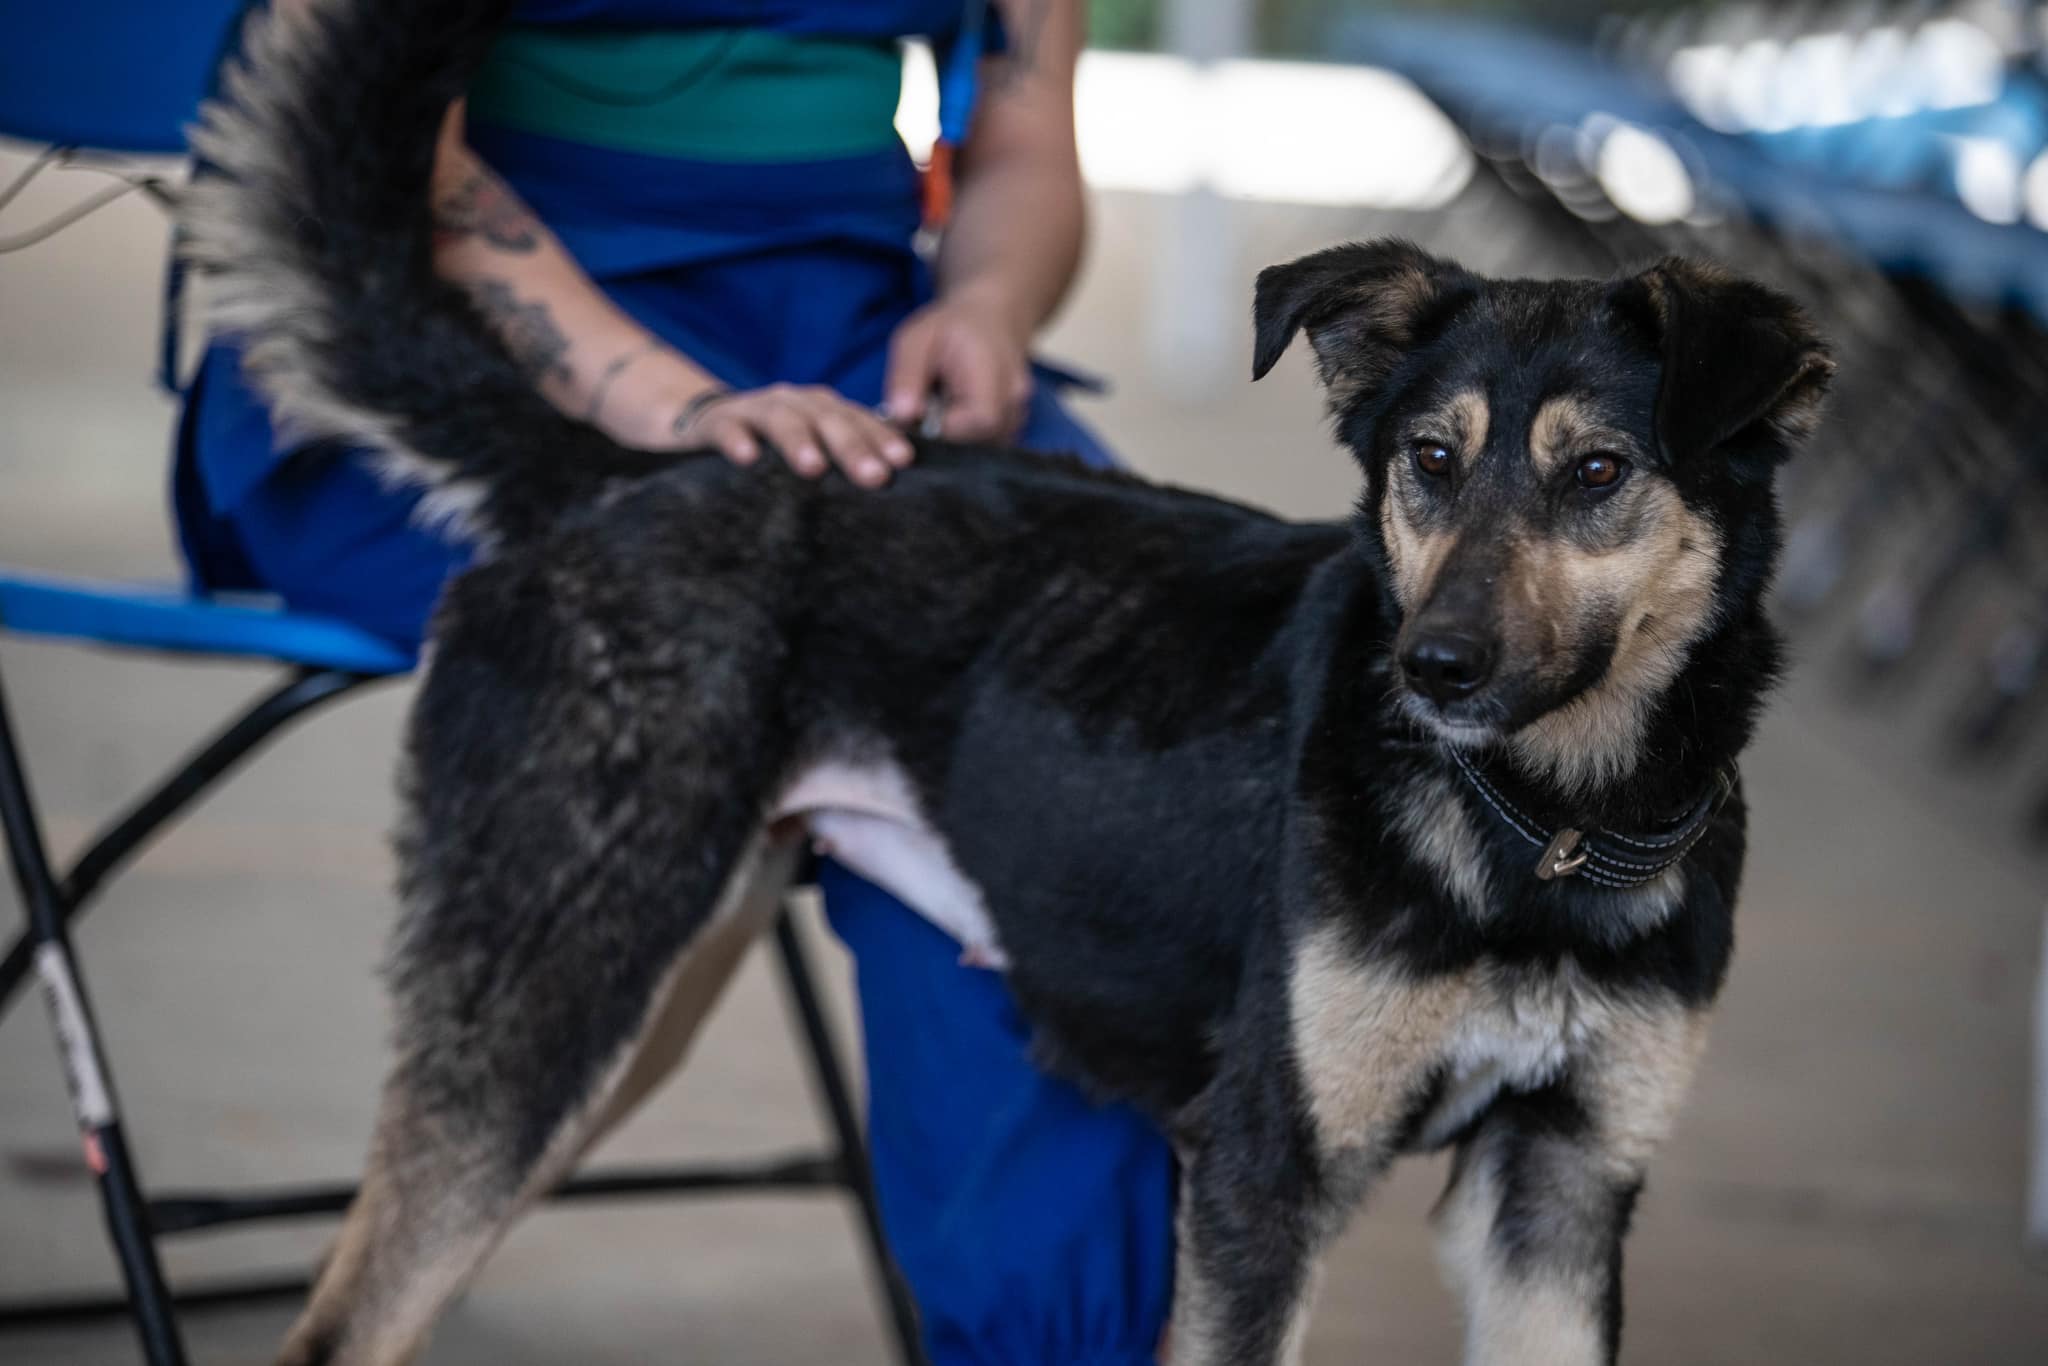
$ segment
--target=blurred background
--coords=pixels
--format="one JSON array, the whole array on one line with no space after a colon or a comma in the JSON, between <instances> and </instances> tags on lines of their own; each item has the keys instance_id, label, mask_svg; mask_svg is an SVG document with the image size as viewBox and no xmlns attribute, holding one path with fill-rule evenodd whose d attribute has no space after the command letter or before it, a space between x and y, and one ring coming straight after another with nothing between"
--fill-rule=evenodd
<instances>
[{"instance_id":1,"label":"blurred background","mask_svg":"<svg viewBox=\"0 0 2048 1366\"><path fill-rule=\"evenodd\" d=\"M1629 1256L1627 1360L1667 1363L2030 1363L2048 1360L2048 1262L2026 1242L2033 1039L2048 859L2048 12L2037 4L1368 4L1331 0L1097 0L1078 96L1095 238L1083 281L1044 349L1114 383L1085 413L1140 471L1306 517L1341 517L1356 492L1298 355L1257 388L1248 383L1250 281L1261 266L1344 239L1397 232L1490 273L1606 273L1675 250L1716 256L1806 299L1837 339L1841 377L1828 427L1785 480L1791 539L1779 599L1798 665L1745 767L1754 820L1737 960L1700 1086L1642 1204ZM359 1164L384 1041L373 967L389 917L390 765L408 689L395 684L295 731L146 855L78 934L147 1175L180 1185L343 1176ZM825 1198L547 1210L521 1226L440 1335L433 1362L833 1363L887 1359L845 1210ZM163 489L173 404L152 382L166 223L144 194L130 194L0 265L0 560L104 578L175 578ZM258 670L99 655L0 635L0 661L56 845L69 848L264 678ZM18 1004L0 1023L0 1295L101 1288L113 1280L42 1012ZM816 1128L773 983L756 961L710 1027L692 1068L608 1146L612 1156L664 1158L788 1148ZM1308 1348L1310 1360L1453 1361L1458 1335L1422 1220L1444 1173L1412 1162L1356 1222L1332 1259ZM318 1252L326 1224L177 1242L172 1274L293 1266ZM129 1329L116 1323L0 1335L0 1360L92 1363L134 1360ZM188 1328L198 1360L260 1362L291 1312L282 1304L195 1317ZM0 214L0 239L14 239L113 182L100 164L44 174ZM933 135L930 62L911 58L899 125L914 148ZM0 141L0 184L39 149ZM133 160L113 169L177 178L175 161Z\"/></svg>"}]
</instances>

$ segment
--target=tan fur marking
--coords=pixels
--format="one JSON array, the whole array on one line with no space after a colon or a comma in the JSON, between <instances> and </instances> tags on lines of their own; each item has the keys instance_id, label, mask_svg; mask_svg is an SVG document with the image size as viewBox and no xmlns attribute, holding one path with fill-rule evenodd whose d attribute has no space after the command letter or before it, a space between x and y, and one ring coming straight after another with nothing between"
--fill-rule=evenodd
<instances>
[{"instance_id":1,"label":"tan fur marking","mask_svg":"<svg viewBox=\"0 0 2048 1366\"><path fill-rule=\"evenodd\" d=\"M1707 1043L1706 1015L1674 1005L1629 1011L1615 1018L1583 1080L1604 1140L1603 1153L1613 1175L1638 1177L1657 1149L1668 1139Z\"/></svg>"},{"instance_id":2,"label":"tan fur marking","mask_svg":"<svg viewBox=\"0 0 2048 1366\"><path fill-rule=\"evenodd\" d=\"M1403 610L1411 612L1423 601L1436 574L1457 540L1452 534L1419 532L1399 510L1400 492L1391 486L1382 504L1380 516L1382 535L1392 573L1395 595Z\"/></svg>"},{"instance_id":3,"label":"tan fur marking","mask_svg":"<svg viewBox=\"0 0 2048 1366\"><path fill-rule=\"evenodd\" d=\"M1409 1101L1417 1075L1435 1056L1473 1003L1472 983L1466 978L1447 978L1418 984L1352 950L1341 928L1333 925L1313 930L1296 949L1289 995L1295 1051L1320 1143L1328 1153L1373 1149L1388 1140L1387 1129Z\"/></svg>"},{"instance_id":4,"label":"tan fur marking","mask_svg":"<svg viewBox=\"0 0 2048 1366\"><path fill-rule=\"evenodd\" d=\"M1542 1160L1556 1163L1559 1226L1568 1240L1587 1205L1571 1191L1579 1179L1592 1191L1634 1181L1668 1133L1703 1044L1704 1018L1665 1000L1649 1002L1600 990L1569 960L1546 972L1482 964L1463 974L1417 984L1358 952L1338 925L1313 930L1296 949L1290 992L1295 1050L1317 1137L1324 1154L1379 1152L1426 1069L1443 1066L1451 1084L1432 1122L1467 1123L1500 1087L1522 1091L1568 1075L1594 1114L1597 1140L1587 1149L1559 1139ZM1510 1271L1491 1235L1500 1204L1490 1137L1482 1128L1472 1158L1437 1213L1440 1252L1450 1279L1463 1292L1468 1316L1467 1361L1471 1366L1593 1366L1604 1359L1604 1272L1575 1254ZM1182 1259L1184 1298L1176 1307L1176 1343L1213 1344L1212 1306L1195 1269Z\"/></svg>"},{"instance_id":5,"label":"tan fur marking","mask_svg":"<svg viewBox=\"0 0 2048 1366\"><path fill-rule=\"evenodd\" d=\"M1342 411L1359 393L1384 379L1398 353L1412 344L1412 321L1428 303L1436 287L1432 276L1419 265L1404 265L1348 292L1355 306L1337 311L1338 322L1309 330L1309 338L1316 354L1318 373L1325 387L1328 408L1333 414Z\"/></svg>"},{"instance_id":6,"label":"tan fur marking","mask_svg":"<svg viewBox=\"0 0 2048 1366\"><path fill-rule=\"evenodd\" d=\"M1392 821L1403 836L1409 851L1435 874L1468 915L1482 921L1490 916L1495 905L1484 848L1448 777L1431 774L1388 793L1386 808Z\"/></svg>"},{"instance_id":7,"label":"tan fur marking","mask_svg":"<svg viewBox=\"0 0 2048 1366\"><path fill-rule=\"evenodd\" d=\"M297 1366L301 1363L351 1360L400 1366L416 1357L435 1314L461 1289L461 1268L481 1259L490 1243L489 1226L443 1215L450 1227L411 1227L403 1217L408 1203L395 1187L390 1164L373 1159L322 1267L312 1300L292 1329L278 1357L279 1366ZM408 1235L434 1247L426 1273L408 1284L394 1285L375 1265ZM331 1358L317 1355L326 1332L339 1332L353 1305L376 1303L386 1317L339 1343ZM471 1224L466 1235L456 1232L466 1223Z\"/></svg>"},{"instance_id":8,"label":"tan fur marking","mask_svg":"<svg viewBox=\"0 0 2048 1366\"><path fill-rule=\"evenodd\" d=\"M1461 390L1451 398L1448 409L1459 456L1466 461L1477 460L1485 450L1490 428L1490 405L1484 392L1477 389Z\"/></svg>"},{"instance_id":9,"label":"tan fur marking","mask_svg":"<svg viewBox=\"0 0 2048 1366\"><path fill-rule=\"evenodd\" d=\"M1641 492L1643 533L1615 549L1595 554L1547 537L1526 545L1515 570L1539 604L1522 628L1561 632L1569 623L1590 621L1602 607L1619 607L1620 621L1613 657L1601 683L1515 733L1511 743L1524 766L1571 786L1590 788L1626 777L1640 756L1640 735L1649 707L1685 666L1691 646L1712 626L1713 589L1721 567L1721 540L1714 526L1685 506L1674 489L1659 482ZM1568 639L1531 642L1562 662L1572 654Z\"/></svg>"},{"instance_id":10,"label":"tan fur marking","mask_svg":"<svg viewBox=\"0 0 2048 1366\"><path fill-rule=\"evenodd\" d=\"M1418 531L1398 508L1403 496L1398 488L1390 487L1381 507L1381 528L1393 577L1396 598L1404 611L1412 612L1424 601L1443 564L1457 545L1455 533ZM1394 478L1414 477L1403 473Z\"/></svg>"},{"instance_id":11,"label":"tan fur marking","mask_svg":"<svg viewBox=\"0 0 2048 1366\"><path fill-rule=\"evenodd\" d=\"M1442 565L1456 546L1456 534L1418 529L1408 514L1417 492L1412 485L1419 478L1405 460L1397 460L1389 473L1389 486L1381 508L1381 528L1393 574L1396 597L1405 611L1413 611L1426 597ZM1437 409L1416 418L1409 427L1414 438L1445 441L1462 464L1476 461L1484 451L1490 430L1490 406L1484 391L1469 388L1455 393Z\"/></svg>"},{"instance_id":12,"label":"tan fur marking","mask_svg":"<svg viewBox=\"0 0 2048 1366\"><path fill-rule=\"evenodd\" d=\"M1631 438L1607 426L1594 408L1578 395L1564 394L1544 401L1532 422L1529 439L1529 456L1536 470L1546 478L1558 473L1567 461L1598 450L1614 451L1626 454L1634 450L1636 444Z\"/></svg>"}]
</instances>

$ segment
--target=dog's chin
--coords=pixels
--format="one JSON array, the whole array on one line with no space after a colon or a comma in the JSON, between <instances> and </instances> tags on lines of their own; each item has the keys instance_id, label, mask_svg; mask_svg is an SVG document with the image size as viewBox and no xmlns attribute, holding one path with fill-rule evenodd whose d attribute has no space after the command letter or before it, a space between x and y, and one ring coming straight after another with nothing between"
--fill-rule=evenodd
<instances>
[{"instance_id":1,"label":"dog's chin","mask_svg":"<svg viewBox=\"0 0 2048 1366\"><path fill-rule=\"evenodd\" d=\"M1413 692L1403 691L1400 695L1400 707L1414 723L1442 743L1459 749L1480 749L1495 743L1505 734L1498 722L1461 703L1445 709Z\"/></svg>"}]
</instances>

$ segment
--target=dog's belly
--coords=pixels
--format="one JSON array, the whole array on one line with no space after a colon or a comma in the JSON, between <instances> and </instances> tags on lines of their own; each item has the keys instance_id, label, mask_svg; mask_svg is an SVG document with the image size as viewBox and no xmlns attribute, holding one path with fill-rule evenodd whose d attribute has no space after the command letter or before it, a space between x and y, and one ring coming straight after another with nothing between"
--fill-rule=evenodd
<instances>
[{"instance_id":1,"label":"dog's belly","mask_svg":"<svg viewBox=\"0 0 2048 1366\"><path fill-rule=\"evenodd\" d=\"M998 970L1008 966L980 889L962 873L943 840L928 826L906 777L893 765L885 762L853 763L834 761L816 765L802 773L775 805L774 820L801 819L824 853L889 892L962 945L964 961Z\"/></svg>"}]
</instances>

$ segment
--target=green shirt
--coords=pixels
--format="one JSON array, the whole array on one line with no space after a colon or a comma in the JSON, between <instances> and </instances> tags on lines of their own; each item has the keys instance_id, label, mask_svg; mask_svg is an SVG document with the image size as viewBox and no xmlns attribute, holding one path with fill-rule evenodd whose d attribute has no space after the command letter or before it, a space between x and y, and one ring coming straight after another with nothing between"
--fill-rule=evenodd
<instances>
[{"instance_id":1,"label":"green shirt","mask_svg":"<svg viewBox=\"0 0 2048 1366\"><path fill-rule=\"evenodd\" d=\"M500 39L468 93L473 117L507 128L628 152L725 162L787 162L860 155L883 150L895 140L894 117L901 87L901 55L895 41L817 37L746 28L572 29L537 27L511 29Z\"/></svg>"}]
</instances>

